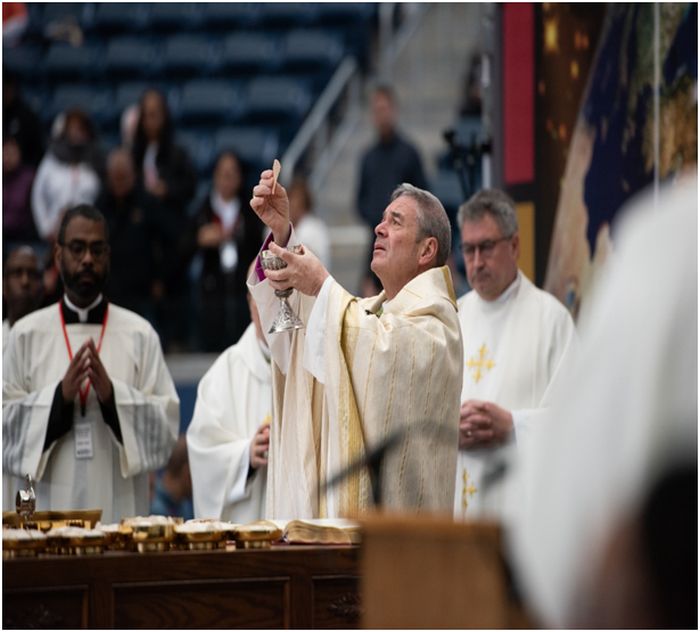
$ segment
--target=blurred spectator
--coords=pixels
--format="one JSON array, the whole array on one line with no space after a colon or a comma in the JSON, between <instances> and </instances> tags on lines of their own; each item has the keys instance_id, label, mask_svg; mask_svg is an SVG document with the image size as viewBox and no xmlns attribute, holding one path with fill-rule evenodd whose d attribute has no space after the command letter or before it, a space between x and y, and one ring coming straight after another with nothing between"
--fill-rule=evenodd
<instances>
[{"instance_id":1,"label":"blurred spectator","mask_svg":"<svg viewBox=\"0 0 700 632\"><path fill-rule=\"evenodd\" d=\"M298 241L308 247L321 261L328 270L331 262L330 249L330 235L324 222L313 213L314 203L307 181L301 177L295 177L288 190L290 209L290 220L294 226Z\"/></svg>"},{"instance_id":2,"label":"blurred spectator","mask_svg":"<svg viewBox=\"0 0 700 632\"><path fill-rule=\"evenodd\" d=\"M395 93L391 86L382 84L374 88L372 99L372 117L377 136L375 143L365 151L361 159L357 200L358 213L371 230L370 243L365 268L365 284L371 278L375 287L381 289L379 282L371 271L369 265L372 258L374 238L374 229L381 221L383 212L395 187L404 182L423 189L427 188L420 155L414 146L398 130L398 105Z\"/></svg>"},{"instance_id":3,"label":"blurred spectator","mask_svg":"<svg viewBox=\"0 0 700 632\"><path fill-rule=\"evenodd\" d=\"M180 435L174 447L170 458L165 468L156 479L154 490L154 496L151 501L150 510L151 515L159 515L181 517L186 520L194 518L192 495L192 486L186 440L185 435Z\"/></svg>"},{"instance_id":4,"label":"blurred spectator","mask_svg":"<svg viewBox=\"0 0 700 632\"><path fill-rule=\"evenodd\" d=\"M2 330L2 336L3 354L7 342L10 330L14 323L24 316L37 309L41 303L43 292L42 280L38 257L30 246L20 246L10 252L5 262L3 270L3 298L6 317L3 321Z\"/></svg>"},{"instance_id":5,"label":"blurred spectator","mask_svg":"<svg viewBox=\"0 0 700 632\"><path fill-rule=\"evenodd\" d=\"M35 170L31 165L24 163L20 145L14 137L4 137L3 143L3 244L22 241L32 241L38 239L31 211L31 188L34 180Z\"/></svg>"},{"instance_id":6,"label":"blurred spectator","mask_svg":"<svg viewBox=\"0 0 700 632\"><path fill-rule=\"evenodd\" d=\"M44 141L41 122L35 113L24 100L21 95L17 76L10 70L3 68L3 138L14 137L18 144L24 161L32 166L37 167L44 154Z\"/></svg>"},{"instance_id":7,"label":"blurred spectator","mask_svg":"<svg viewBox=\"0 0 700 632\"><path fill-rule=\"evenodd\" d=\"M138 104L132 104L124 109L120 118L120 133L122 145L132 150L133 146L139 119L139 108Z\"/></svg>"},{"instance_id":8,"label":"blurred spectator","mask_svg":"<svg viewBox=\"0 0 700 632\"><path fill-rule=\"evenodd\" d=\"M482 66L481 53L475 53L471 56L469 69L464 84L464 92L460 100L460 115L465 116L480 116L482 109L481 80Z\"/></svg>"},{"instance_id":9,"label":"blurred spectator","mask_svg":"<svg viewBox=\"0 0 700 632\"><path fill-rule=\"evenodd\" d=\"M3 2L2 7L3 33L3 46L15 46L19 43L26 29L29 21L27 9L25 3L15 2Z\"/></svg>"},{"instance_id":10,"label":"blurred spectator","mask_svg":"<svg viewBox=\"0 0 700 632\"><path fill-rule=\"evenodd\" d=\"M186 151L174 142L174 130L170 113L164 95L155 89L147 89L142 96L139 105L139 116L133 147L133 153L138 182L145 191L146 200L160 229L162 243L168 246L163 249L161 265L165 272L164 281L165 294L159 306L158 323L164 347L171 351L185 348L187 336L187 300L188 294L187 273L191 240L187 233L186 208L195 191L196 175Z\"/></svg>"},{"instance_id":11,"label":"blurred spectator","mask_svg":"<svg viewBox=\"0 0 700 632\"><path fill-rule=\"evenodd\" d=\"M144 193L137 184L135 170L131 153L125 148L118 148L111 151L108 157L105 187L96 204L105 216L109 230L111 246L111 268L107 291L110 300L143 316L154 322L153 295L161 293L154 286L157 276L154 247L157 241L158 231L149 208L144 202Z\"/></svg>"},{"instance_id":12,"label":"blurred spectator","mask_svg":"<svg viewBox=\"0 0 700 632\"><path fill-rule=\"evenodd\" d=\"M78 108L67 110L58 127L59 131L39 166L32 193L32 207L35 223L40 236L47 241L54 242L65 209L82 203L93 204L100 191L100 175L102 171L102 159L94 126L88 115Z\"/></svg>"},{"instance_id":13,"label":"blurred spectator","mask_svg":"<svg viewBox=\"0 0 700 632\"><path fill-rule=\"evenodd\" d=\"M261 244L263 225L249 206L250 194L241 188L245 180L238 155L231 151L225 151L217 158L213 179L213 188L196 214L195 223L197 247L202 257L202 269L199 287L199 298L201 307L200 328L200 343L203 350L211 352L221 351L237 341L250 322L250 317L247 303L246 266L257 254Z\"/></svg>"}]
</instances>

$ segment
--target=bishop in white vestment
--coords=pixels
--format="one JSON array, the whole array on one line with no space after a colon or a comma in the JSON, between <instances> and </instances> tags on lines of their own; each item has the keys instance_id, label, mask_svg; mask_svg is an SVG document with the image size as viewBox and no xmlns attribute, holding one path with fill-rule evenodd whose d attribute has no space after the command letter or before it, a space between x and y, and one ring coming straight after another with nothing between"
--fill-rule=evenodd
<instances>
[{"instance_id":1,"label":"bishop in white vestment","mask_svg":"<svg viewBox=\"0 0 700 632\"><path fill-rule=\"evenodd\" d=\"M267 478L267 466L253 467L251 463L251 444L255 437L272 418L272 376L269 351L262 335L256 334L257 316L251 306L252 321L239 341L221 354L199 383L193 418L187 432L188 452L192 479L195 516L199 518L215 518L238 523L251 522L265 517L265 493Z\"/></svg>"},{"instance_id":2,"label":"bishop in white vestment","mask_svg":"<svg viewBox=\"0 0 700 632\"><path fill-rule=\"evenodd\" d=\"M512 202L502 192L485 190L477 194L459 209L462 245L468 277L474 289L459 299L459 320L464 340L461 446L456 474L454 512L458 519L486 518L503 519L512 510L512 475L526 438L528 427L547 404L553 384L561 371L567 366L575 340L574 325L569 313L554 297L534 286L517 267L518 244L517 223Z\"/></svg>"},{"instance_id":3,"label":"bishop in white vestment","mask_svg":"<svg viewBox=\"0 0 700 632\"><path fill-rule=\"evenodd\" d=\"M248 281L258 306L264 331L268 331L280 305L272 288L297 287L290 303L307 327L294 333L268 334L274 367L273 382L274 406L267 493L268 516L274 518L334 517L356 513L372 507L370 475L366 467L352 473L337 486L326 490L323 483L377 447L395 432L398 439L384 460L381 489L384 505L395 510L449 513L453 499L462 351L454 293L449 269L442 265L449 251L449 223L440 202L430 194L405 184L399 187L378 228L373 265L386 290L377 297L357 300L333 280L312 253L294 254L282 250L277 244L295 245L296 239L289 226L285 190L277 183L277 195L272 194L272 172L264 172L251 204L271 229L276 242L264 245L287 261L285 270L267 271L267 280L259 268ZM440 238L421 232L420 213L432 214L440 227Z\"/></svg>"},{"instance_id":4,"label":"bishop in white vestment","mask_svg":"<svg viewBox=\"0 0 700 632\"><path fill-rule=\"evenodd\" d=\"M12 508L14 492L28 473L34 478L38 510L101 509L103 523L148 512L148 474L166 463L176 439L179 422L179 399L165 363L157 334L144 318L108 302L100 293L109 269L109 249L104 217L93 207L83 205L65 212L55 258L67 291L61 301L20 319L12 329L3 361L3 463L4 509Z\"/></svg>"}]
</instances>

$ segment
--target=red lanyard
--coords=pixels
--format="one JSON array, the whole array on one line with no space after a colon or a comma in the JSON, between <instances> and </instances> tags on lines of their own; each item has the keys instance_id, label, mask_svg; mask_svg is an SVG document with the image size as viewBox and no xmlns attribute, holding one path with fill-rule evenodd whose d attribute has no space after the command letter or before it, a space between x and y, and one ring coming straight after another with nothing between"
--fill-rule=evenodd
<instances>
[{"instance_id":1,"label":"red lanyard","mask_svg":"<svg viewBox=\"0 0 700 632\"><path fill-rule=\"evenodd\" d=\"M71 345L67 333L64 315L63 311L62 300L59 300L59 311L62 329L69 357L69 361L73 361L73 355ZM79 387L79 395L82 415L84 416L85 414L87 398L90 390L91 382L88 380L85 388ZM98 355L100 352L108 318L108 314L109 304L106 305L101 331L97 348Z\"/></svg>"}]
</instances>

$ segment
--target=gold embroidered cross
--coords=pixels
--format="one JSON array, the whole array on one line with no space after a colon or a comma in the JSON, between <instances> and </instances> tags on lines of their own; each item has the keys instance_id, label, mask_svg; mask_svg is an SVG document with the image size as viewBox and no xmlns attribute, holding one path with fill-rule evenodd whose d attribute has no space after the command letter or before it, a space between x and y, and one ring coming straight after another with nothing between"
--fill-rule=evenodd
<instances>
[{"instance_id":1,"label":"gold embroidered cross","mask_svg":"<svg viewBox=\"0 0 700 632\"><path fill-rule=\"evenodd\" d=\"M473 370L473 378L475 383L478 383L483 376L482 369L490 370L495 366L495 362L491 359L485 359L488 352L486 345L482 344L478 351L478 358L476 359L470 357L467 361L466 365L469 370Z\"/></svg>"},{"instance_id":2,"label":"gold embroidered cross","mask_svg":"<svg viewBox=\"0 0 700 632\"><path fill-rule=\"evenodd\" d=\"M475 495L478 491L476 487L470 479L469 475L465 467L462 475L462 511L465 512L467 511L469 498Z\"/></svg>"}]
</instances>

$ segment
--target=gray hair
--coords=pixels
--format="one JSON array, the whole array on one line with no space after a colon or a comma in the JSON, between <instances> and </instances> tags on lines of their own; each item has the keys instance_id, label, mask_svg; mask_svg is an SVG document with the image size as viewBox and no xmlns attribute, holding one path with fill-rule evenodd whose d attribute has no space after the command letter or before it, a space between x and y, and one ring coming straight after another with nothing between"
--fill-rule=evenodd
<instances>
[{"instance_id":1,"label":"gray hair","mask_svg":"<svg viewBox=\"0 0 700 632\"><path fill-rule=\"evenodd\" d=\"M416 187L407 183L402 183L393 192L391 196L391 202L402 196L409 196L417 202L418 240L428 237L435 237L437 241L436 267L444 265L449 257L451 248L451 229L449 219L443 205L437 197L428 191Z\"/></svg>"},{"instance_id":2,"label":"gray hair","mask_svg":"<svg viewBox=\"0 0 700 632\"><path fill-rule=\"evenodd\" d=\"M483 189L475 194L466 202L459 207L457 219L461 230L465 222L479 221L484 215L491 215L498 225L504 237L511 237L517 233L518 225L514 202L506 193L497 189Z\"/></svg>"}]
</instances>

